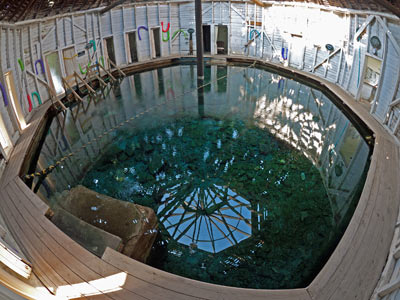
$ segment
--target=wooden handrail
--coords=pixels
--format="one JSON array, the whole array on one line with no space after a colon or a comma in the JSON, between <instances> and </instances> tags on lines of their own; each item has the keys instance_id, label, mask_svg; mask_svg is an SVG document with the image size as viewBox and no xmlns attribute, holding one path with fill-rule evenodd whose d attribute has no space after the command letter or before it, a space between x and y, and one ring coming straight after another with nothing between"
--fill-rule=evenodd
<instances>
[{"instance_id":1,"label":"wooden handrail","mask_svg":"<svg viewBox=\"0 0 400 300\"><path fill-rule=\"evenodd\" d=\"M106 72L109 77L110 75L110 77L114 82L118 80L107 70L100 64L97 64L100 68Z\"/></svg>"},{"instance_id":2,"label":"wooden handrail","mask_svg":"<svg viewBox=\"0 0 400 300\"><path fill-rule=\"evenodd\" d=\"M66 106L64 105L60 99L58 99L58 98L55 91L47 84L46 84L48 91L50 95L50 98L55 100L56 102L60 104L60 105L63 110L67 110Z\"/></svg>"},{"instance_id":3,"label":"wooden handrail","mask_svg":"<svg viewBox=\"0 0 400 300\"><path fill-rule=\"evenodd\" d=\"M83 102L83 100L75 91L63 77L62 80L65 86L66 84L67 88L71 90L75 98L80 101Z\"/></svg>"},{"instance_id":4,"label":"wooden handrail","mask_svg":"<svg viewBox=\"0 0 400 300\"><path fill-rule=\"evenodd\" d=\"M313 72L322 65L335 55L337 53L343 49L341 48L337 48L337 49L328 55L328 57L327 57L322 61L316 65L312 67L310 71Z\"/></svg>"},{"instance_id":5,"label":"wooden handrail","mask_svg":"<svg viewBox=\"0 0 400 300\"><path fill-rule=\"evenodd\" d=\"M400 104L400 98L397 99L391 103L389 105L390 109L391 108L399 104Z\"/></svg>"},{"instance_id":6,"label":"wooden handrail","mask_svg":"<svg viewBox=\"0 0 400 300\"><path fill-rule=\"evenodd\" d=\"M101 77L95 73L94 76L97 80L98 78L98 80L102 85L106 87L107 86L107 82L106 84Z\"/></svg>"},{"instance_id":7,"label":"wooden handrail","mask_svg":"<svg viewBox=\"0 0 400 300\"><path fill-rule=\"evenodd\" d=\"M92 94L96 94L95 90L76 72L74 72L74 74L76 77L77 78L82 82L89 92L94 93Z\"/></svg>"},{"instance_id":8,"label":"wooden handrail","mask_svg":"<svg viewBox=\"0 0 400 300\"><path fill-rule=\"evenodd\" d=\"M126 75L116 64L111 61L113 60L108 59L108 60L111 65L112 66L117 69L122 76L126 77Z\"/></svg>"}]
</instances>

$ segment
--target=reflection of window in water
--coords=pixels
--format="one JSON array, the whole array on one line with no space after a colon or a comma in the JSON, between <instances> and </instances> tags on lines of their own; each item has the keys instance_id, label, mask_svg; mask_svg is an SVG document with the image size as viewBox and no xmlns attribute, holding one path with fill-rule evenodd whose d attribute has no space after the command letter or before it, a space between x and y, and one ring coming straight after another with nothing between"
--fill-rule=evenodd
<instances>
[{"instance_id":1,"label":"reflection of window in water","mask_svg":"<svg viewBox=\"0 0 400 300\"><path fill-rule=\"evenodd\" d=\"M225 66L218 66L217 69L217 80L218 78L217 85L217 92L220 93L226 93L227 89L227 67Z\"/></svg>"},{"instance_id":2,"label":"reflection of window in water","mask_svg":"<svg viewBox=\"0 0 400 300\"><path fill-rule=\"evenodd\" d=\"M158 84L159 96L163 96L164 94L164 82L163 73L163 69L157 69L158 79Z\"/></svg>"},{"instance_id":3,"label":"reflection of window in water","mask_svg":"<svg viewBox=\"0 0 400 300\"><path fill-rule=\"evenodd\" d=\"M340 153L347 167L348 167L352 159L355 155L361 140L361 138L359 134L353 125L349 124L347 128L339 153Z\"/></svg>"},{"instance_id":4,"label":"reflection of window in water","mask_svg":"<svg viewBox=\"0 0 400 300\"><path fill-rule=\"evenodd\" d=\"M211 90L211 84L209 84L211 81L211 66L205 66L204 69L204 84L205 84L204 88L204 92L210 92Z\"/></svg>"},{"instance_id":5,"label":"reflection of window in water","mask_svg":"<svg viewBox=\"0 0 400 300\"><path fill-rule=\"evenodd\" d=\"M66 120L66 131L70 140L72 145L73 145L79 141L80 137L79 131L78 130L76 126L76 124L72 118L68 117Z\"/></svg>"},{"instance_id":6,"label":"reflection of window in water","mask_svg":"<svg viewBox=\"0 0 400 300\"><path fill-rule=\"evenodd\" d=\"M140 74L135 74L134 77L134 82L136 93L136 94L138 97L142 97L142 87Z\"/></svg>"}]
</instances>

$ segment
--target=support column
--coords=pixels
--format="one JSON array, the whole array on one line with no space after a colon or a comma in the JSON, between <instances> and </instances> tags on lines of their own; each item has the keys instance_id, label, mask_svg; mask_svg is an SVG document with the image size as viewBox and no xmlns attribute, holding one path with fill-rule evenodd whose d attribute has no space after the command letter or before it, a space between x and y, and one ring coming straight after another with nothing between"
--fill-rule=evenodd
<instances>
[{"instance_id":1,"label":"support column","mask_svg":"<svg viewBox=\"0 0 400 300\"><path fill-rule=\"evenodd\" d=\"M195 10L196 32L196 44L197 66L197 77L198 99L199 113L200 117L204 117L204 91L203 87L204 81L204 64L203 43L202 20L202 7L201 0L195 0Z\"/></svg>"},{"instance_id":2,"label":"support column","mask_svg":"<svg viewBox=\"0 0 400 300\"><path fill-rule=\"evenodd\" d=\"M197 65L197 71L198 79L204 79L204 67L203 42L202 21L202 7L201 0L195 0L195 11L196 33L196 43Z\"/></svg>"}]
</instances>

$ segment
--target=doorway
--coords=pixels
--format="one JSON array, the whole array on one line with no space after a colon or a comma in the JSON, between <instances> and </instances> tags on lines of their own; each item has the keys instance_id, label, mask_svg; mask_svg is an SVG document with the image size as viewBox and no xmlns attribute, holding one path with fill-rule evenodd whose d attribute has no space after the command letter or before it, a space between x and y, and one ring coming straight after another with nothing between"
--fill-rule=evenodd
<instances>
[{"instance_id":1,"label":"doorway","mask_svg":"<svg viewBox=\"0 0 400 300\"><path fill-rule=\"evenodd\" d=\"M131 32L127 33L127 46L128 52L127 50L128 56L128 62L131 63L138 62L137 46L136 35L136 31Z\"/></svg>"},{"instance_id":2,"label":"doorway","mask_svg":"<svg viewBox=\"0 0 400 300\"><path fill-rule=\"evenodd\" d=\"M228 26L226 25L217 25L216 27L215 25L215 30L217 54L227 54L228 52Z\"/></svg>"},{"instance_id":3,"label":"doorway","mask_svg":"<svg viewBox=\"0 0 400 300\"><path fill-rule=\"evenodd\" d=\"M302 36L296 36L292 35L291 39L290 48L290 65L302 69L303 67L304 62L305 42Z\"/></svg>"},{"instance_id":4,"label":"doorway","mask_svg":"<svg viewBox=\"0 0 400 300\"><path fill-rule=\"evenodd\" d=\"M105 40L106 52L107 56L110 61L116 65L116 62L115 51L113 37L109 37L104 39Z\"/></svg>"},{"instance_id":5,"label":"doorway","mask_svg":"<svg viewBox=\"0 0 400 300\"><path fill-rule=\"evenodd\" d=\"M64 67L66 76L70 76L74 74L76 66L76 55L74 47L72 47L70 48L65 49L61 52L63 53Z\"/></svg>"},{"instance_id":6,"label":"doorway","mask_svg":"<svg viewBox=\"0 0 400 300\"><path fill-rule=\"evenodd\" d=\"M362 81L361 86L358 92L357 99L359 99L362 104L369 109L374 101L376 93L377 87L378 87L381 73L382 60L366 55L365 60Z\"/></svg>"},{"instance_id":7,"label":"doorway","mask_svg":"<svg viewBox=\"0 0 400 300\"><path fill-rule=\"evenodd\" d=\"M203 41L204 53L211 53L211 26L209 25L204 25L202 26L203 32Z\"/></svg>"},{"instance_id":8,"label":"doorway","mask_svg":"<svg viewBox=\"0 0 400 300\"><path fill-rule=\"evenodd\" d=\"M160 38L160 28L156 27L158 28L152 28L151 31L152 31L151 38L151 58L158 58L161 56L161 52L160 45L161 45Z\"/></svg>"},{"instance_id":9,"label":"doorway","mask_svg":"<svg viewBox=\"0 0 400 300\"><path fill-rule=\"evenodd\" d=\"M55 91L57 95L64 93L65 91L63 87L62 80L62 74L60 65L59 56L58 52L52 52L52 53L45 55L46 65L47 74L49 75L51 88Z\"/></svg>"}]
</instances>

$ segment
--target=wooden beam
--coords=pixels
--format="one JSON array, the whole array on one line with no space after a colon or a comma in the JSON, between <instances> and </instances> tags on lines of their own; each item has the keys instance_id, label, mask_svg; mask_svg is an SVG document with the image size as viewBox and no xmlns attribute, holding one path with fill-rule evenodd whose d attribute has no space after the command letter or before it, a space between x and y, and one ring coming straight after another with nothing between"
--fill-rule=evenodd
<instances>
[{"instance_id":1,"label":"wooden beam","mask_svg":"<svg viewBox=\"0 0 400 300\"><path fill-rule=\"evenodd\" d=\"M98 76L95 72L94 76L100 83L102 85L105 87L107 86L107 83L104 82L100 76Z\"/></svg>"},{"instance_id":2,"label":"wooden beam","mask_svg":"<svg viewBox=\"0 0 400 300\"><path fill-rule=\"evenodd\" d=\"M372 22L375 17L376 16L370 15L362 25L356 32L354 37L354 41L356 41L358 38L364 31L368 25Z\"/></svg>"},{"instance_id":3,"label":"wooden beam","mask_svg":"<svg viewBox=\"0 0 400 300\"><path fill-rule=\"evenodd\" d=\"M390 102L389 107L393 107L399 104L400 104L400 98L398 99L397 99L391 103Z\"/></svg>"},{"instance_id":4,"label":"wooden beam","mask_svg":"<svg viewBox=\"0 0 400 300\"><path fill-rule=\"evenodd\" d=\"M50 99L53 99L60 104L61 107L64 111L67 110L67 109L60 99L59 100L54 90L46 83L45 83L47 87L49 95L50 95ZM53 104L54 106L54 103Z\"/></svg>"},{"instance_id":5,"label":"wooden beam","mask_svg":"<svg viewBox=\"0 0 400 300\"><path fill-rule=\"evenodd\" d=\"M396 136L398 129L399 131L400 123L400 117L399 117L394 127L392 132L394 136L395 134Z\"/></svg>"},{"instance_id":6,"label":"wooden beam","mask_svg":"<svg viewBox=\"0 0 400 300\"><path fill-rule=\"evenodd\" d=\"M106 69L100 64L97 64L97 67L99 67L110 77L113 82L117 81L117 79Z\"/></svg>"},{"instance_id":7,"label":"wooden beam","mask_svg":"<svg viewBox=\"0 0 400 300\"><path fill-rule=\"evenodd\" d=\"M261 0L252 0L250 1L257 5L262 7L266 7L266 3L265 5Z\"/></svg>"},{"instance_id":8,"label":"wooden beam","mask_svg":"<svg viewBox=\"0 0 400 300\"><path fill-rule=\"evenodd\" d=\"M311 72L313 72L319 67L335 55L338 51L342 50L342 48L337 48L337 49L328 55L328 57L327 57L322 61L316 65L312 67Z\"/></svg>"},{"instance_id":9,"label":"wooden beam","mask_svg":"<svg viewBox=\"0 0 400 300\"><path fill-rule=\"evenodd\" d=\"M381 287L378 291L378 296L382 298L400 288L400 277L399 277L385 285Z\"/></svg>"},{"instance_id":10,"label":"wooden beam","mask_svg":"<svg viewBox=\"0 0 400 300\"><path fill-rule=\"evenodd\" d=\"M394 47L398 55L400 56L400 46L396 39L395 39L393 35L383 20L380 16L376 16L376 18L383 28L391 41L392 41Z\"/></svg>"},{"instance_id":11,"label":"wooden beam","mask_svg":"<svg viewBox=\"0 0 400 300\"><path fill-rule=\"evenodd\" d=\"M396 6L390 2L386 0L374 0L374 2L384 7L400 18L400 10L399 6Z\"/></svg>"},{"instance_id":12,"label":"wooden beam","mask_svg":"<svg viewBox=\"0 0 400 300\"><path fill-rule=\"evenodd\" d=\"M62 78L62 81L67 88L70 89L76 99L82 102L83 102L83 100L75 91L69 84L65 78Z\"/></svg>"},{"instance_id":13,"label":"wooden beam","mask_svg":"<svg viewBox=\"0 0 400 300\"><path fill-rule=\"evenodd\" d=\"M124 3L127 0L119 0L117 1L113 3L112 3L103 9L99 12L100 14L101 15L109 11L115 7Z\"/></svg>"},{"instance_id":14,"label":"wooden beam","mask_svg":"<svg viewBox=\"0 0 400 300\"><path fill-rule=\"evenodd\" d=\"M35 4L36 0L31 0L31 2L26 6L25 10L21 12L17 18L17 22L18 21L25 19L26 16L30 11L34 4Z\"/></svg>"},{"instance_id":15,"label":"wooden beam","mask_svg":"<svg viewBox=\"0 0 400 300\"><path fill-rule=\"evenodd\" d=\"M126 77L126 74L115 64L109 59L110 60L108 60L112 67L116 68L120 74L124 77Z\"/></svg>"},{"instance_id":16,"label":"wooden beam","mask_svg":"<svg viewBox=\"0 0 400 300\"><path fill-rule=\"evenodd\" d=\"M94 93L92 94L96 94L95 90L76 72L74 72L74 75L82 82L89 92Z\"/></svg>"},{"instance_id":17,"label":"wooden beam","mask_svg":"<svg viewBox=\"0 0 400 300\"><path fill-rule=\"evenodd\" d=\"M75 27L79 29L86 34L87 30L84 29L78 25L75 24L72 19L70 20L67 18L66 20L70 22L71 22L71 24ZM72 17L74 17L73 15Z\"/></svg>"},{"instance_id":18,"label":"wooden beam","mask_svg":"<svg viewBox=\"0 0 400 300\"><path fill-rule=\"evenodd\" d=\"M26 261L16 253L12 250L11 251L12 247L8 246L3 240L0 240L0 262L2 263L18 274L27 279L28 278L30 277L32 270L31 264Z\"/></svg>"}]
</instances>

